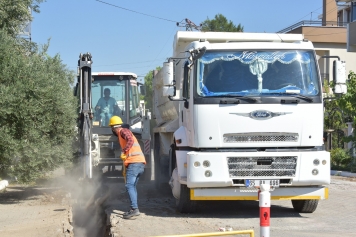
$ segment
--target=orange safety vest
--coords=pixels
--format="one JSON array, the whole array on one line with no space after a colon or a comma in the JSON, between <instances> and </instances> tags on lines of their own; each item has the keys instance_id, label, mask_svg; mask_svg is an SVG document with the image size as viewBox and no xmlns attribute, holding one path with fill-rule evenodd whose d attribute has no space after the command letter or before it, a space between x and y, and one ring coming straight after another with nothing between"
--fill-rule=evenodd
<instances>
[{"instance_id":1,"label":"orange safety vest","mask_svg":"<svg viewBox=\"0 0 356 237\"><path fill-rule=\"evenodd\" d=\"M133 146L129 149L126 160L125 159L124 164L126 167L131 163L142 163L146 164L146 161L144 155L138 142L135 136L133 135L131 131L130 132L134 141ZM120 145L122 149L126 146L127 141L123 138L121 137L120 133L122 129L123 128L119 128L119 134L118 136Z\"/></svg>"}]
</instances>

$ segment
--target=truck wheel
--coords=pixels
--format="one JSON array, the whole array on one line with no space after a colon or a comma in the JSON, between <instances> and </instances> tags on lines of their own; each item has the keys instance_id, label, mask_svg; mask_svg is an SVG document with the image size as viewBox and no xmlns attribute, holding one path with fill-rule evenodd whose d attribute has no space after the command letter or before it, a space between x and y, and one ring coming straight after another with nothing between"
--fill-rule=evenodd
<instances>
[{"instance_id":1,"label":"truck wheel","mask_svg":"<svg viewBox=\"0 0 356 237\"><path fill-rule=\"evenodd\" d=\"M300 213L313 213L316 209L318 205L318 200L292 200L292 203L294 210Z\"/></svg>"},{"instance_id":2,"label":"truck wheel","mask_svg":"<svg viewBox=\"0 0 356 237\"><path fill-rule=\"evenodd\" d=\"M185 185L181 184L180 187L180 192L179 199L176 199L176 203L177 209L180 213L192 213L196 212L197 206L197 201L194 201L190 200L190 188L189 188Z\"/></svg>"}]
</instances>

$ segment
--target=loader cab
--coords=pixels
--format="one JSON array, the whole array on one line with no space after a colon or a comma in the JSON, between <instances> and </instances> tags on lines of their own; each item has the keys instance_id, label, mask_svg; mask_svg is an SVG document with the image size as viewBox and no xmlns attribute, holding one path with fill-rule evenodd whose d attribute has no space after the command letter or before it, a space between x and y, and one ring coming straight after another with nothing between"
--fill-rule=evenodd
<instances>
[{"instance_id":1,"label":"loader cab","mask_svg":"<svg viewBox=\"0 0 356 237\"><path fill-rule=\"evenodd\" d=\"M124 123L131 125L137 122L136 120L140 120L140 108L137 78L136 74L130 73L120 73L114 72L112 73L92 73L91 93L93 116L93 127L108 127L110 118L115 115L120 116Z\"/></svg>"}]
</instances>

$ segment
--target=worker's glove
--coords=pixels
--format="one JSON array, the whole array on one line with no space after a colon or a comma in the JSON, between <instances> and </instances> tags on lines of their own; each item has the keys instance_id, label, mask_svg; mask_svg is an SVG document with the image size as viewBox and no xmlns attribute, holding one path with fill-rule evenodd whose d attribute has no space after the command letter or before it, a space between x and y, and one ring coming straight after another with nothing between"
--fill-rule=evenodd
<instances>
[{"instance_id":1,"label":"worker's glove","mask_svg":"<svg viewBox=\"0 0 356 237\"><path fill-rule=\"evenodd\" d=\"M121 154L120 158L124 161L125 161L127 157L125 153L121 153Z\"/></svg>"}]
</instances>

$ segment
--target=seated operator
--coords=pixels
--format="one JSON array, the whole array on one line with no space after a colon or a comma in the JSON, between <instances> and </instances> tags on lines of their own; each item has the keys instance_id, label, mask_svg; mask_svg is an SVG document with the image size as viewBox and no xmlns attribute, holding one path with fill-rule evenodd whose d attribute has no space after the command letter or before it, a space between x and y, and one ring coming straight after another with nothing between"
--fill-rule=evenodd
<instances>
[{"instance_id":1,"label":"seated operator","mask_svg":"<svg viewBox=\"0 0 356 237\"><path fill-rule=\"evenodd\" d=\"M111 92L109 88L105 88L104 91L104 97L103 97L99 99L95 108L95 109L100 115L101 126L108 126L110 118L117 113L119 109L116 101L114 98L110 97L110 94Z\"/></svg>"}]
</instances>

